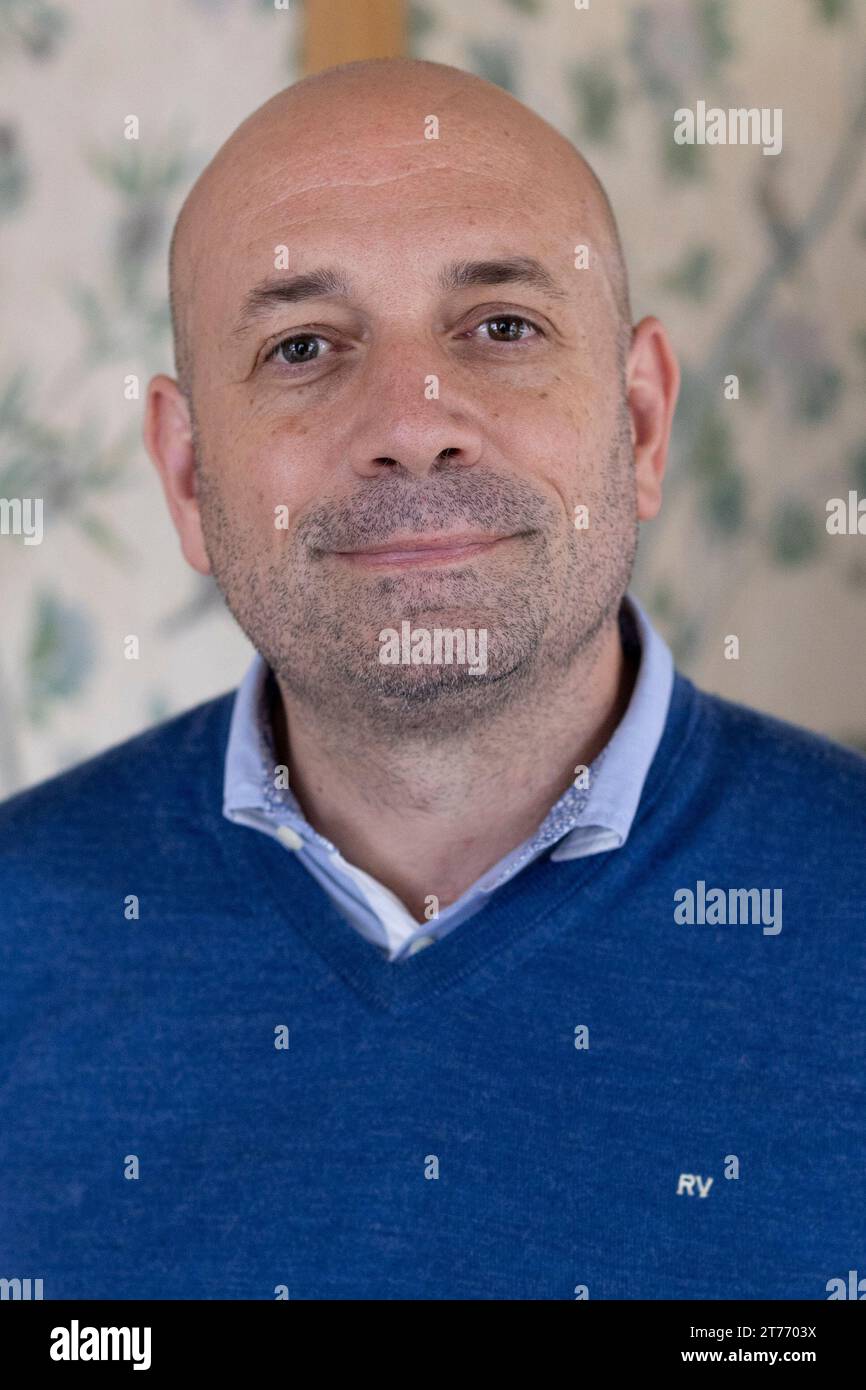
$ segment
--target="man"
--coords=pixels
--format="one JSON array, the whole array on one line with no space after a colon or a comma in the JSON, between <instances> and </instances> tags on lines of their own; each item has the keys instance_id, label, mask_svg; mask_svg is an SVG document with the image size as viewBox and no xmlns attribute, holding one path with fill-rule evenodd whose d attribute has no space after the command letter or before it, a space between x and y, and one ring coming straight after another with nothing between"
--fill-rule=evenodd
<instances>
[{"instance_id":1,"label":"man","mask_svg":"<svg viewBox=\"0 0 866 1390\"><path fill-rule=\"evenodd\" d=\"M178 378L150 382L144 431L187 562L214 577L257 654L242 686L5 803L0 823L7 1026L2 1131L2 1275L41 1276L50 1298L826 1298L830 1280L866 1266L863 1133L866 760L824 739L698 691L680 672L628 587L640 523L656 515L679 379L674 352L658 319L633 326L614 216L590 168L554 129L495 86L443 65L393 60L339 67L280 92L240 126L192 188L174 232L171 273Z\"/></svg>"}]
</instances>

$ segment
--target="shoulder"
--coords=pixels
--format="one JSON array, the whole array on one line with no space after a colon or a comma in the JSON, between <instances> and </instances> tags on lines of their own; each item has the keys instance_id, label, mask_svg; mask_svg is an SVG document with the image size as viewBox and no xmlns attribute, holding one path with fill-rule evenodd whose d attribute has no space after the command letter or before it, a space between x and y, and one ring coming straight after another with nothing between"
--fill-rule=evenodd
<instances>
[{"instance_id":1,"label":"shoulder","mask_svg":"<svg viewBox=\"0 0 866 1390\"><path fill-rule=\"evenodd\" d=\"M75 842L88 835L91 843L112 826L152 816L158 820L168 804L176 805L178 796L193 800L207 774L221 785L221 764L235 692L230 691L187 710L80 763L0 802L0 881L4 865L37 857L52 844Z\"/></svg>"},{"instance_id":2,"label":"shoulder","mask_svg":"<svg viewBox=\"0 0 866 1390\"><path fill-rule=\"evenodd\" d=\"M695 688L698 701L709 731L715 735L720 751L740 756L744 768L800 777L803 772L861 790L866 784L866 755L829 737L756 709Z\"/></svg>"},{"instance_id":3,"label":"shoulder","mask_svg":"<svg viewBox=\"0 0 866 1390\"><path fill-rule=\"evenodd\" d=\"M866 831L866 757L863 753L806 728L695 687L681 675L678 680L690 687L695 717L690 738L692 759L703 768L702 785L717 797L718 803L743 833L757 830L764 836L783 828L789 840L799 832L812 845L863 841Z\"/></svg>"}]
</instances>

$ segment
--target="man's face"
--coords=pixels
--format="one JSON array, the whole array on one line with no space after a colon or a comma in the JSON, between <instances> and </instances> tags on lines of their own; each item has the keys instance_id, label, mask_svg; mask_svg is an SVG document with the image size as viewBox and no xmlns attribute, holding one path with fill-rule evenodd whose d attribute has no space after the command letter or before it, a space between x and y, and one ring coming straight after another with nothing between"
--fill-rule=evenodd
<instances>
[{"instance_id":1,"label":"man's face","mask_svg":"<svg viewBox=\"0 0 866 1390\"><path fill-rule=\"evenodd\" d=\"M211 568L237 621L289 691L323 711L432 731L494 711L586 651L627 587L636 548L637 513L628 418L617 355L615 315L594 248L596 228L554 171L535 168L529 153L470 131L462 138L452 133L445 150L434 141L318 135L312 154L271 152L235 207L218 212L203 241L191 320L199 507ZM486 631L486 672L455 664L384 664L382 632L410 627ZM291 304L268 298L244 318L252 290L327 270L340 279ZM420 555L411 546L450 536L487 542L469 549ZM510 278L476 269L466 284L467 264L522 261ZM590 243L590 269L575 268L575 247ZM404 541L400 555L357 553ZM286 268L274 268L280 246L287 247ZM550 277L524 272L534 262Z\"/></svg>"}]
</instances>

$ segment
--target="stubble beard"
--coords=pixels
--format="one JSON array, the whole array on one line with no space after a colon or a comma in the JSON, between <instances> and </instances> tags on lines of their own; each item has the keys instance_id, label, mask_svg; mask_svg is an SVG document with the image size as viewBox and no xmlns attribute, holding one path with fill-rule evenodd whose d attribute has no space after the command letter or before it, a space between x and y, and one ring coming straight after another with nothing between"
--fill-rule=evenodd
<instances>
[{"instance_id":1,"label":"stubble beard","mask_svg":"<svg viewBox=\"0 0 866 1390\"><path fill-rule=\"evenodd\" d=\"M233 523L217 480L205 464L197 441L196 476L203 531L214 578L239 626L270 666L284 691L321 721L372 737L414 737L426 742L469 732L481 722L492 723L519 703L538 702L581 660L593 666L602 635L615 620L634 565L638 532L632 452L627 420L622 415L590 508L589 530L570 530L559 507L523 479L445 464L422 482L410 482L389 471L351 497L317 502L277 548L273 537ZM354 569L327 552L383 542L396 532L453 531L463 527L502 533L529 531L473 565L389 574ZM412 627L487 630L487 670L473 674L466 664L382 664L380 632L400 629L404 620ZM263 516L262 526L273 527L273 516Z\"/></svg>"}]
</instances>

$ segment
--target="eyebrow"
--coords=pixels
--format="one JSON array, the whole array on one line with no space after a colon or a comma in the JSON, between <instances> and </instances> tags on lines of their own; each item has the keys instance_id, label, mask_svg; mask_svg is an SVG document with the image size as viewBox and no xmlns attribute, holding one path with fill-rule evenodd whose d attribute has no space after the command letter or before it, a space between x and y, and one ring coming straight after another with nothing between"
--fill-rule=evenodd
<instances>
[{"instance_id":1,"label":"eyebrow","mask_svg":"<svg viewBox=\"0 0 866 1390\"><path fill-rule=\"evenodd\" d=\"M540 289L553 298L566 299L566 293L547 269L535 258L518 256L502 259L455 262L441 271L438 279L439 287L448 292L470 287L489 285L520 284Z\"/></svg>"},{"instance_id":2,"label":"eyebrow","mask_svg":"<svg viewBox=\"0 0 866 1390\"><path fill-rule=\"evenodd\" d=\"M241 334L255 322L266 315L276 305L293 304L316 298L333 297L350 297L352 288L345 276L335 269L320 268L291 277L263 282L253 288L245 298L239 318L233 330L235 334Z\"/></svg>"},{"instance_id":3,"label":"eyebrow","mask_svg":"<svg viewBox=\"0 0 866 1390\"><path fill-rule=\"evenodd\" d=\"M315 298L338 297L349 298L352 294L352 286L344 273L332 268L318 268L292 277L268 280L257 285L247 294L233 332L238 336L278 305L295 304ZM546 268L535 258L518 256L509 258L472 261L456 261L441 270L437 278L438 287L447 292L489 285L522 284L541 290L553 299L566 299L566 293Z\"/></svg>"}]
</instances>

